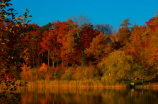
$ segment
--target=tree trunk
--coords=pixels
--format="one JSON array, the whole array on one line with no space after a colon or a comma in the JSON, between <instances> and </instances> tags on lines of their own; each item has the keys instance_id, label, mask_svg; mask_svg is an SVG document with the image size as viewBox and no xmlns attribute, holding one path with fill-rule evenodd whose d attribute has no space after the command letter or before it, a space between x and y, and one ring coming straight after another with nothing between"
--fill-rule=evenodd
<instances>
[{"instance_id":1,"label":"tree trunk","mask_svg":"<svg viewBox=\"0 0 158 104\"><path fill-rule=\"evenodd\" d=\"M34 53L33 55L33 69L34 67Z\"/></svg>"},{"instance_id":2,"label":"tree trunk","mask_svg":"<svg viewBox=\"0 0 158 104\"><path fill-rule=\"evenodd\" d=\"M40 64L40 57L39 53L38 54L38 67ZM38 46L38 52L39 52L39 45Z\"/></svg>"},{"instance_id":3,"label":"tree trunk","mask_svg":"<svg viewBox=\"0 0 158 104\"><path fill-rule=\"evenodd\" d=\"M62 59L62 69L63 67L63 57Z\"/></svg>"},{"instance_id":4,"label":"tree trunk","mask_svg":"<svg viewBox=\"0 0 158 104\"><path fill-rule=\"evenodd\" d=\"M66 69L68 66L68 62L67 60Z\"/></svg>"},{"instance_id":5,"label":"tree trunk","mask_svg":"<svg viewBox=\"0 0 158 104\"><path fill-rule=\"evenodd\" d=\"M50 54L50 50L48 48L48 67L49 69L49 64Z\"/></svg>"},{"instance_id":6,"label":"tree trunk","mask_svg":"<svg viewBox=\"0 0 158 104\"><path fill-rule=\"evenodd\" d=\"M86 64L84 52L82 50L82 66L85 66Z\"/></svg>"},{"instance_id":7,"label":"tree trunk","mask_svg":"<svg viewBox=\"0 0 158 104\"><path fill-rule=\"evenodd\" d=\"M57 68L58 66L58 58L57 60Z\"/></svg>"},{"instance_id":8,"label":"tree trunk","mask_svg":"<svg viewBox=\"0 0 158 104\"><path fill-rule=\"evenodd\" d=\"M53 59L52 61L53 63L52 62L53 68L54 71L54 51L53 54Z\"/></svg>"},{"instance_id":9,"label":"tree trunk","mask_svg":"<svg viewBox=\"0 0 158 104\"><path fill-rule=\"evenodd\" d=\"M34 58L35 53L33 48L35 47L32 47L33 55L33 64L32 62L33 66L32 64L33 68L34 68L35 59Z\"/></svg>"}]
</instances>

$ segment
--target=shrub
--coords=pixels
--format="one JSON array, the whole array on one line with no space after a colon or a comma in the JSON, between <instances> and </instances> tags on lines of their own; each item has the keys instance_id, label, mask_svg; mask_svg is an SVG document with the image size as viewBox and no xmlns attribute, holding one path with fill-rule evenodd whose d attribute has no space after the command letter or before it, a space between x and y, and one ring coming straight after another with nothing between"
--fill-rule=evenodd
<instances>
[{"instance_id":1,"label":"shrub","mask_svg":"<svg viewBox=\"0 0 158 104\"><path fill-rule=\"evenodd\" d=\"M73 76L73 79L78 80L92 79L97 78L95 79L99 78L99 74L97 70L95 70L97 69L92 66L86 66L84 67L80 66L76 68L76 72Z\"/></svg>"},{"instance_id":2,"label":"shrub","mask_svg":"<svg viewBox=\"0 0 158 104\"><path fill-rule=\"evenodd\" d=\"M90 67L85 67L83 71L83 77L86 79L93 79L98 76L99 76L99 75L97 71L93 66L88 66Z\"/></svg>"},{"instance_id":3,"label":"shrub","mask_svg":"<svg viewBox=\"0 0 158 104\"><path fill-rule=\"evenodd\" d=\"M42 63L41 68L40 66L39 71L46 73L47 73L48 66L44 63Z\"/></svg>"},{"instance_id":4,"label":"shrub","mask_svg":"<svg viewBox=\"0 0 158 104\"><path fill-rule=\"evenodd\" d=\"M76 69L76 71L73 76L73 79L78 80L82 79L83 76L82 71L83 70L82 67L78 66Z\"/></svg>"},{"instance_id":5,"label":"shrub","mask_svg":"<svg viewBox=\"0 0 158 104\"><path fill-rule=\"evenodd\" d=\"M74 73L73 74L73 70L76 70L72 67L71 67L69 68L68 68L62 76L61 79L64 80L71 80Z\"/></svg>"},{"instance_id":6,"label":"shrub","mask_svg":"<svg viewBox=\"0 0 158 104\"><path fill-rule=\"evenodd\" d=\"M22 70L21 75L22 80L29 81L33 81L34 79L32 73L30 71L30 67L27 67L24 63L22 67L21 66Z\"/></svg>"},{"instance_id":7,"label":"shrub","mask_svg":"<svg viewBox=\"0 0 158 104\"><path fill-rule=\"evenodd\" d=\"M104 75L101 79L102 83L105 85L115 85L117 83L117 79L109 75L109 76Z\"/></svg>"},{"instance_id":8,"label":"shrub","mask_svg":"<svg viewBox=\"0 0 158 104\"><path fill-rule=\"evenodd\" d=\"M48 73L45 75L45 79L47 80L51 80L52 79L52 75Z\"/></svg>"}]
</instances>

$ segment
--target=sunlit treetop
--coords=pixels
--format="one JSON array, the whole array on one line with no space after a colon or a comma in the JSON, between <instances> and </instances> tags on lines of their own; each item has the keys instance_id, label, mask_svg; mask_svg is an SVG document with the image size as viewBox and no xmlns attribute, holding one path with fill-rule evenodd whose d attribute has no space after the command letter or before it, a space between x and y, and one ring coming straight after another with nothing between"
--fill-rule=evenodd
<instances>
[{"instance_id":1,"label":"sunlit treetop","mask_svg":"<svg viewBox=\"0 0 158 104\"><path fill-rule=\"evenodd\" d=\"M120 25L121 27L128 28L129 25L131 25L130 21L129 23L130 19L128 18L124 20L123 21Z\"/></svg>"}]
</instances>

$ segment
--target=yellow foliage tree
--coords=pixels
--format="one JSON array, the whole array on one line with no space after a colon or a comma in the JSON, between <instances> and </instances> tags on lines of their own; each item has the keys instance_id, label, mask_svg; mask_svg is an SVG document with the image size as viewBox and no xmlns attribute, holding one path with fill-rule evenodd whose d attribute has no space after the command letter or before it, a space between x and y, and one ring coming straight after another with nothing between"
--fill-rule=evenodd
<instances>
[{"instance_id":1,"label":"yellow foliage tree","mask_svg":"<svg viewBox=\"0 0 158 104\"><path fill-rule=\"evenodd\" d=\"M128 78L129 76L130 78L130 73L133 61L132 57L127 55L122 51L117 51L110 53L110 55L106 58L104 58L98 65L98 67L102 69L104 76L103 74L102 80L106 80L104 81L108 84L110 84L112 80L117 81L124 80ZM116 83L111 83L114 84Z\"/></svg>"}]
</instances>

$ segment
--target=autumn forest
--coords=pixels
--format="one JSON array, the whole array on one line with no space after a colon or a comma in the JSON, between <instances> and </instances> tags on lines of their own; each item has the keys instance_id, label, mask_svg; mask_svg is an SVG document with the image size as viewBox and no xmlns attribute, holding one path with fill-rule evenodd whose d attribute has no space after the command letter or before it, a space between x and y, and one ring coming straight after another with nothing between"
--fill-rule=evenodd
<instances>
[{"instance_id":1,"label":"autumn forest","mask_svg":"<svg viewBox=\"0 0 158 104\"><path fill-rule=\"evenodd\" d=\"M102 81L102 83L107 84L112 84L121 83L124 81L129 80L129 78L134 77L146 79L158 79L158 17L156 16L147 21L144 26L132 25L129 18L125 19L120 25L118 31L114 30L113 26L106 24L96 24L94 25L90 23L82 16L71 18L66 21L58 21L51 23L49 23L44 26L40 26L37 24L30 24L31 18L34 15L30 16L28 8L24 14L17 17L17 13L13 8L9 8L10 5L9 0L2 1L0 7L1 7L0 12L0 72L1 76L0 80L23 80L27 81L44 80L84 80L89 79Z\"/></svg>"}]
</instances>

